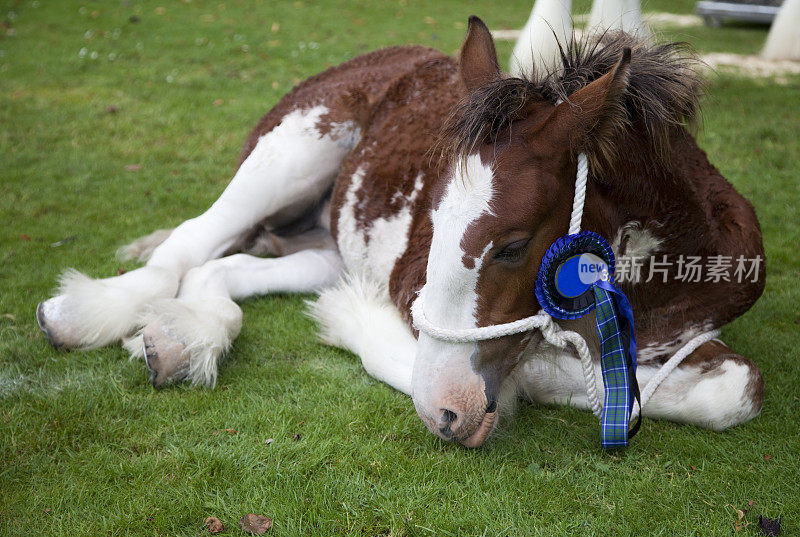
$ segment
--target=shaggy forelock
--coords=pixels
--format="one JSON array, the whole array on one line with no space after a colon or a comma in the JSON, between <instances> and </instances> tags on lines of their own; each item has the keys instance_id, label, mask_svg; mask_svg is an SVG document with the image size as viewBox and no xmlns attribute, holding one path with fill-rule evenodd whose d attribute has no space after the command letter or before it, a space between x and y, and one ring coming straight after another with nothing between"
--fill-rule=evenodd
<instances>
[{"instance_id":1,"label":"shaggy forelock","mask_svg":"<svg viewBox=\"0 0 800 537\"><path fill-rule=\"evenodd\" d=\"M464 158L475 151L481 144L494 142L500 133L514 121L523 118L530 104L543 101L555 104L609 72L620 59L625 48L631 48L628 83L612 120L611 128L607 129L594 141L596 154L590 154L591 159L613 162L617 150L611 136L629 125L643 125L654 157L664 157L668 152L671 131L676 127L694 124L699 112L699 100L703 93L704 83L699 73L700 62L686 43L654 44L630 34L615 32L578 40L573 37L567 45L561 47L561 65L550 71L538 71L533 68L521 78L510 77L495 80L474 90L460 103L445 123L441 140L444 156L448 158Z\"/></svg>"}]
</instances>

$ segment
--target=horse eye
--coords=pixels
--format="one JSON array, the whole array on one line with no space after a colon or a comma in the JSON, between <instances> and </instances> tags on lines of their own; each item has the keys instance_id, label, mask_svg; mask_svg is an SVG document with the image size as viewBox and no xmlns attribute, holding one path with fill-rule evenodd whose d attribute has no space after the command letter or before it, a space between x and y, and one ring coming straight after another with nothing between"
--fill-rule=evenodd
<instances>
[{"instance_id":1,"label":"horse eye","mask_svg":"<svg viewBox=\"0 0 800 537\"><path fill-rule=\"evenodd\" d=\"M525 249L528 245L531 239L522 239L508 244L500 251L495 254L494 259L505 262L515 262L520 260Z\"/></svg>"}]
</instances>

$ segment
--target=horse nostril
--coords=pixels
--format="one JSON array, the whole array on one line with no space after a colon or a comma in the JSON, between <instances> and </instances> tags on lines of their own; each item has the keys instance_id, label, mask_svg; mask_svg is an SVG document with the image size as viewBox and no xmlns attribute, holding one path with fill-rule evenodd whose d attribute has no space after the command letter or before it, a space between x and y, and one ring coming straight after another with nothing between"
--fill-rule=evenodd
<instances>
[{"instance_id":1,"label":"horse nostril","mask_svg":"<svg viewBox=\"0 0 800 537\"><path fill-rule=\"evenodd\" d=\"M497 409L497 404L496 400L492 400L487 407L486 412L488 414L494 413Z\"/></svg>"},{"instance_id":2,"label":"horse nostril","mask_svg":"<svg viewBox=\"0 0 800 537\"><path fill-rule=\"evenodd\" d=\"M457 417L456 413L450 410L445 409L442 413L440 420L443 426L448 426L455 421Z\"/></svg>"},{"instance_id":3,"label":"horse nostril","mask_svg":"<svg viewBox=\"0 0 800 537\"><path fill-rule=\"evenodd\" d=\"M457 420L457 414L450 410L444 409L440 418L439 423L439 430L444 437L448 438L452 436L453 432L450 426Z\"/></svg>"}]
</instances>

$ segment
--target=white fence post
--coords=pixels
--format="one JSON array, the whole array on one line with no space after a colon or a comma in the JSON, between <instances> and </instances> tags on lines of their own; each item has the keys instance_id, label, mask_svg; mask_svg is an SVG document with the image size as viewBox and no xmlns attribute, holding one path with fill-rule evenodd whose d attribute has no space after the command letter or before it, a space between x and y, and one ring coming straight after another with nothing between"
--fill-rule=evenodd
<instances>
[{"instance_id":1,"label":"white fence post","mask_svg":"<svg viewBox=\"0 0 800 537\"><path fill-rule=\"evenodd\" d=\"M800 0L784 0L781 8L773 22L762 53L762 58L773 60L800 60Z\"/></svg>"}]
</instances>

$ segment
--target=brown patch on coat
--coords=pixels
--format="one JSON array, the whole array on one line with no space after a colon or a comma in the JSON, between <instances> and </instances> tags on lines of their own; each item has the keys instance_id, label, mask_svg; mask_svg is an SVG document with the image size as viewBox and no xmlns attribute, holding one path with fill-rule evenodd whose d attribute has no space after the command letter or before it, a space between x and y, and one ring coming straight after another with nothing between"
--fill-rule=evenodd
<instances>
[{"instance_id":1,"label":"brown patch on coat","mask_svg":"<svg viewBox=\"0 0 800 537\"><path fill-rule=\"evenodd\" d=\"M401 74L426 57L442 56L440 52L424 47L409 46L411 47L389 47L359 56L304 80L283 97L258 123L248 137L240 157L240 165L255 147L259 138L279 125L285 116L295 110L312 108L318 105L325 105L330 110L317 125L322 135L330 131L331 124L352 120L360 124L364 119L364 109L352 107L356 101L375 102L380 100L388 87Z\"/></svg>"},{"instance_id":2,"label":"brown patch on coat","mask_svg":"<svg viewBox=\"0 0 800 537\"><path fill-rule=\"evenodd\" d=\"M384 95L372 106L370 117L363 128L361 141L343 163L333 194L331 227L334 237L338 237L338 218L354 173L360 168L365 172L361 187L356 193L354 216L360 230L366 233L375 220L392 216L402 209L409 207L412 217L408 233L408 246L397 261L388 284L391 298L398 304L404 317L409 320L410 306L424 282L432 232L429 214L433 185L437 183L446 163L431 156L430 149L435 144L441 125L441 120L461 95L456 64L452 58L440 54L435 58L426 57L398 76L387 89ZM412 203L410 199L421 176L422 186Z\"/></svg>"}]
</instances>

